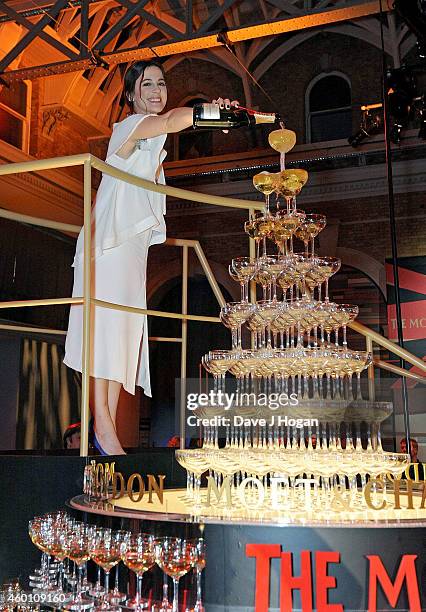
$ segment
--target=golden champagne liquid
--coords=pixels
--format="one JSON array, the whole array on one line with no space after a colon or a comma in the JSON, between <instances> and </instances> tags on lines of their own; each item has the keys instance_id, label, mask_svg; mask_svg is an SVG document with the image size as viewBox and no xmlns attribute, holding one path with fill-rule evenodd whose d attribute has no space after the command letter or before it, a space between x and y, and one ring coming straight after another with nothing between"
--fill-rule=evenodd
<instances>
[{"instance_id":1,"label":"golden champagne liquid","mask_svg":"<svg viewBox=\"0 0 426 612\"><path fill-rule=\"evenodd\" d=\"M267 271L260 270L256 273L255 280L255 281L261 285L266 285L271 282L271 274Z\"/></svg>"},{"instance_id":2,"label":"golden champagne liquid","mask_svg":"<svg viewBox=\"0 0 426 612\"><path fill-rule=\"evenodd\" d=\"M242 279L248 279L252 276L253 272L253 268L249 267L245 267L247 268L240 268L238 271L238 277Z\"/></svg>"},{"instance_id":3,"label":"golden champagne liquid","mask_svg":"<svg viewBox=\"0 0 426 612\"><path fill-rule=\"evenodd\" d=\"M244 227L245 231L249 236L250 238L257 239L261 238L261 236L259 232L259 228L255 221L246 222L246 223Z\"/></svg>"},{"instance_id":4,"label":"golden champagne liquid","mask_svg":"<svg viewBox=\"0 0 426 612\"><path fill-rule=\"evenodd\" d=\"M342 325L347 324L350 320L351 318L348 313L344 312L340 312L336 311L338 312L333 313L333 317L337 322L338 323Z\"/></svg>"},{"instance_id":5,"label":"golden champagne liquid","mask_svg":"<svg viewBox=\"0 0 426 612\"><path fill-rule=\"evenodd\" d=\"M191 557L184 557L177 559L167 559L161 561L161 567L165 573L173 578L179 578L188 573L192 566L192 561Z\"/></svg>"},{"instance_id":6,"label":"golden champagne liquid","mask_svg":"<svg viewBox=\"0 0 426 612\"><path fill-rule=\"evenodd\" d=\"M142 553L135 552L135 553L130 552L126 552L122 559L124 563L129 569L133 571L137 574L142 574L151 568L155 563L155 557L152 552Z\"/></svg>"},{"instance_id":7,"label":"golden champagne liquid","mask_svg":"<svg viewBox=\"0 0 426 612\"><path fill-rule=\"evenodd\" d=\"M289 215L288 217L279 219L275 221L274 226L274 234L275 240L289 239L293 235L297 228L300 224L300 220L298 217Z\"/></svg>"},{"instance_id":8,"label":"golden champagne liquid","mask_svg":"<svg viewBox=\"0 0 426 612\"><path fill-rule=\"evenodd\" d=\"M294 273L285 273L279 277L278 281L279 285L283 288L287 288L291 286L295 281L296 279Z\"/></svg>"},{"instance_id":9,"label":"golden champagne liquid","mask_svg":"<svg viewBox=\"0 0 426 612\"><path fill-rule=\"evenodd\" d=\"M281 129L279 130L275 130L268 135L268 141L271 147L275 150L281 153L287 153L295 146L296 142L296 135L293 131L285 129Z\"/></svg>"},{"instance_id":10,"label":"golden champagne liquid","mask_svg":"<svg viewBox=\"0 0 426 612\"><path fill-rule=\"evenodd\" d=\"M276 175L267 172L263 172L258 174L253 177L253 184L256 189L265 195L269 195L273 193L277 185L277 179Z\"/></svg>"},{"instance_id":11,"label":"golden champagne liquid","mask_svg":"<svg viewBox=\"0 0 426 612\"><path fill-rule=\"evenodd\" d=\"M92 560L98 565L100 566L107 572L119 562L121 557L119 551L110 552L112 551L97 550L99 551L93 551L91 555Z\"/></svg>"},{"instance_id":12,"label":"golden champagne liquid","mask_svg":"<svg viewBox=\"0 0 426 612\"><path fill-rule=\"evenodd\" d=\"M56 543L54 543L48 545L48 553L58 559L62 561L66 556L65 552L60 544Z\"/></svg>"},{"instance_id":13,"label":"golden champagne liquid","mask_svg":"<svg viewBox=\"0 0 426 612\"><path fill-rule=\"evenodd\" d=\"M332 275L333 271L332 267L330 266L321 266L319 274L323 277L324 280Z\"/></svg>"},{"instance_id":14,"label":"golden champagne liquid","mask_svg":"<svg viewBox=\"0 0 426 612\"><path fill-rule=\"evenodd\" d=\"M87 549L73 548L71 547L66 556L73 561L78 565L82 564L90 559L90 555Z\"/></svg>"},{"instance_id":15,"label":"golden champagne liquid","mask_svg":"<svg viewBox=\"0 0 426 612\"><path fill-rule=\"evenodd\" d=\"M280 178L278 186L278 190L282 195L286 196L291 197L295 196L299 194L302 188L306 183L308 179L308 172L302 169L293 169L291 170L284 170L280 172Z\"/></svg>"},{"instance_id":16,"label":"golden champagne liquid","mask_svg":"<svg viewBox=\"0 0 426 612\"><path fill-rule=\"evenodd\" d=\"M263 219L256 221L259 225L259 236L264 237L268 236L273 230L274 228L274 220L272 219Z\"/></svg>"}]
</instances>

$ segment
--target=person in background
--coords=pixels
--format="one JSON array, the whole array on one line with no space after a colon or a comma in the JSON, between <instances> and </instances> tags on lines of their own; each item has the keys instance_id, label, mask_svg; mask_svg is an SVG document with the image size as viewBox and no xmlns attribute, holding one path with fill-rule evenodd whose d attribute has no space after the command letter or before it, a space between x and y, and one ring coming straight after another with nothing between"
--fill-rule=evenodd
<instances>
[{"instance_id":1,"label":"person in background","mask_svg":"<svg viewBox=\"0 0 426 612\"><path fill-rule=\"evenodd\" d=\"M418 455L418 443L416 439L410 438L409 440L410 444L410 449L411 463L419 465L410 465L406 471L404 476L409 476L410 479L414 481L425 481L425 471L423 463L419 460ZM407 453L407 443L404 437L400 442L400 453Z\"/></svg>"},{"instance_id":2,"label":"person in background","mask_svg":"<svg viewBox=\"0 0 426 612\"><path fill-rule=\"evenodd\" d=\"M419 463L418 454L418 443L416 439L412 438L409 439L410 443L410 450L411 462L414 463ZM406 439L402 438L400 442L400 452L403 453L407 453L407 446Z\"/></svg>"},{"instance_id":3,"label":"person in background","mask_svg":"<svg viewBox=\"0 0 426 612\"><path fill-rule=\"evenodd\" d=\"M68 426L63 435L63 445L65 449L80 449L81 427L81 423L77 422Z\"/></svg>"}]
</instances>

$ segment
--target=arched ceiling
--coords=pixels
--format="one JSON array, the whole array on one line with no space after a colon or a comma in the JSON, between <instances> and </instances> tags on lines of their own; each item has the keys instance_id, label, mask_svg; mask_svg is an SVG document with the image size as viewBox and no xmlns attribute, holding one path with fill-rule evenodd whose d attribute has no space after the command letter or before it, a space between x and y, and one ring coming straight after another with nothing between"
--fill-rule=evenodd
<instances>
[{"instance_id":1,"label":"arched ceiling","mask_svg":"<svg viewBox=\"0 0 426 612\"><path fill-rule=\"evenodd\" d=\"M44 78L42 106L47 109L61 106L92 124L94 134L108 134L110 125L119 118L123 111L121 104L122 77L129 63L135 59L166 54L165 69L169 71L186 58L191 57L215 63L241 78L247 104L251 96L249 77L243 67L252 72L257 80L288 52L318 32L320 26L328 31L358 38L380 48L380 25L377 13L379 1L327 0L50 0L6 0L0 4L0 77L6 82L13 78ZM398 21L393 13L387 12L384 34L386 50L396 67L416 42L406 26ZM217 40L217 33L225 30L232 43L234 56Z\"/></svg>"}]
</instances>

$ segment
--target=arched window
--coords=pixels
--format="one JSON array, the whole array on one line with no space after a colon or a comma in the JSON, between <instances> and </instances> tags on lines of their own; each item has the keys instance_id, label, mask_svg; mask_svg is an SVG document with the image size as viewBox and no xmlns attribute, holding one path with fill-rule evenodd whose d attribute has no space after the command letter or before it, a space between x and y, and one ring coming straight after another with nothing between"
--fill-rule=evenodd
<instances>
[{"instance_id":1,"label":"arched window","mask_svg":"<svg viewBox=\"0 0 426 612\"><path fill-rule=\"evenodd\" d=\"M351 98L351 88L350 83L346 76L339 73L330 73L326 75L319 75L309 85L306 92L306 99L307 123L306 127L307 137L307 142L313 142L326 141L346 138L351 135L352 127Z\"/></svg>"},{"instance_id":2,"label":"arched window","mask_svg":"<svg viewBox=\"0 0 426 612\"><path fill-rule=\"evenodd\" d=\"M178 146L177 148L179 160L192 159L200 157L204 157L212 155L212 134L211 130L194 130L190 127L189 129L179 133L178 136ZM204 103L210 100L206 98L197 97L183 102L182 106L192 107L198 103Z\"/></svg>"}]
</instances>

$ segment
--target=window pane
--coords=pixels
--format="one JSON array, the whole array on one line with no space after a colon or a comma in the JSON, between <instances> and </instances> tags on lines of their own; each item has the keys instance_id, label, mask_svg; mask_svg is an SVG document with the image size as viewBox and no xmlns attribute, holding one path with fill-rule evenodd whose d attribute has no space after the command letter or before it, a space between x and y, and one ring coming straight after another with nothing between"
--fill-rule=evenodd
<instances>
[{"instance_id":1,"label":"window pane","mask_svg":"<svg viewBox=\"0 0 426 612\"><path fill-rule=\"evenodd\" d=\"M352 115L351 108L336 110L324 113L312 114L311 117L311 142L315 142L332 140L348 138L351 134L352 126Z\"/></svg>"},{"instance_id":2,"label":"window pane","mask_svg":"<svg viewBox=\"0 0 426 612\"><path fill-rule=\"evenodd\" d=\"M26 116L26 107L27 87L25 83L21 82L12 82L9 88L5 86L1 89L0 94L0 102L24 116Z\"/></svg>"},{"instance_id":3,"label":"window pane","mask_svg":"<svg viewBox=\"0 0 426 612\"><path fill-rule=\"evenodd\" d=\"M18 148L22 148L22 137L23 121L13 116L6 111L2 108L0 108L0 139Z\"/></svg>"},{"instance_id":4,"label":"window pane","mask_svg":"<svg viewBox=\"0 0 426 612\"><path fill-rule=\"evenodd\" d=\"M329 76L320 79L311 89L309 107L311 112L344 107L351 105L351 93L350 86L346 80L338 76Z\"/></svg>"}]
</instances>

